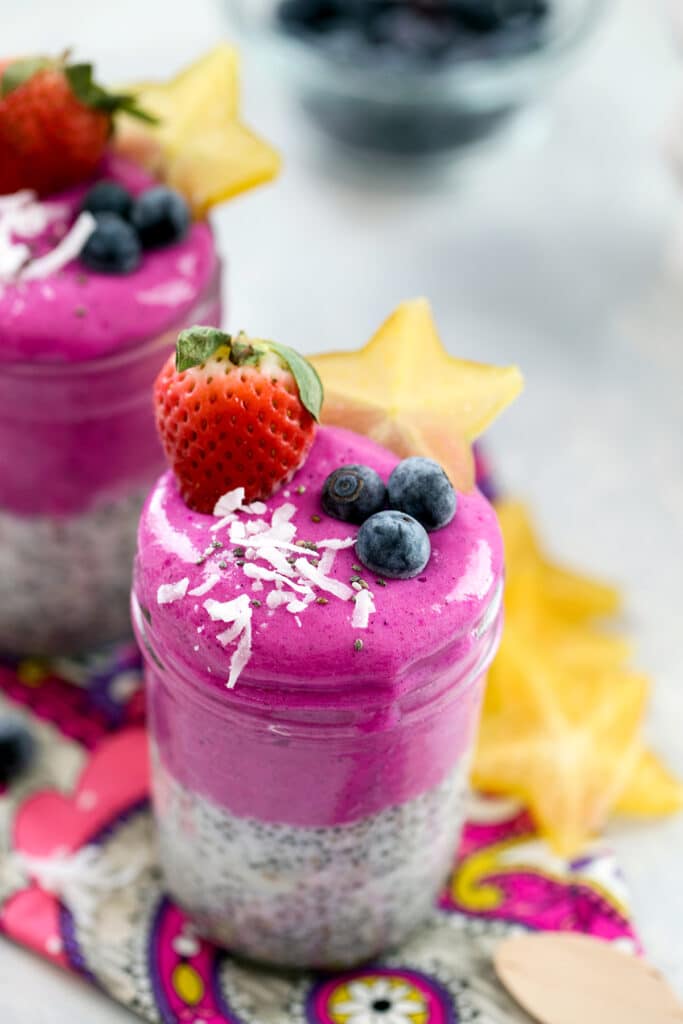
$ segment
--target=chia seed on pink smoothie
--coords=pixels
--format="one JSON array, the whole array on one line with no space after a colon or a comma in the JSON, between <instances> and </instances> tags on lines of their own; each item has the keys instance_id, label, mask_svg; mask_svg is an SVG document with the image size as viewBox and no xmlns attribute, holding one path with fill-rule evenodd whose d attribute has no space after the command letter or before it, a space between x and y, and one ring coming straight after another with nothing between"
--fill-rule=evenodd
<instances>
[{"instance_id":1,"label":"chia seed on pink smoothie","mask_svg":"<svg viewBox=\"0 0 683 1024\"><path fill-rule=\"evenodd\" d=\"M220 265L209 224L197 221L182 242L144 254L138 270L123 276L94 273L76 259L44 278L0 283L0 650L36 653L62 653L119 638L128 632L127 592L134 547L135 525L144 494L164 465L155 429L150 396L153 380L174 346L178 331L192 323L220 323ZM108 154L94 180L44 201L54 214L42 235L30 241L35 258L52 249L76 219L84 194L95 180L114 179L136 194L155 183L141 167Z\"/></svg>"},{"instance_id":2,"label":"chia seed on pink smoothie","mask_svg":"<svg viewBox=\"0 0 683 1024\"><path fill-rule=\"evenodd\" d=\"M182 501L171 473L160 478L144 509L140 525L133 598L135 629L146 653L150 723L162 860L171 892L209 935L249 956L289 964L346 964L368 957L401 940L427 913L452 864L464 811L463 795L485 674L498 642L503 564L502 542L494 511L479 491L459 495L455 520L431 534L432 556L423 573L415 579L381 581L360 566L352 546L337 550L329 577L371 591L374 608L365 628L354 626L354 603L323 590L303 610L269 605L269 595L278 585L248 575L249 541L235 549L216 518L191 511ZM340 429L320 428L310 455L290 484L267 501L264 521L288 504L298 541L318 545L317 560L327 541L348 542L358 528L323 515L319 499L326 475L344 463L366 463L386 479L399 459L367 439ZM226 688L234 645L220 641L226 623L212 620L205 602L231 602L242 594L250 595L252 652L233 689Z\"/></svg>"}]
</instances>

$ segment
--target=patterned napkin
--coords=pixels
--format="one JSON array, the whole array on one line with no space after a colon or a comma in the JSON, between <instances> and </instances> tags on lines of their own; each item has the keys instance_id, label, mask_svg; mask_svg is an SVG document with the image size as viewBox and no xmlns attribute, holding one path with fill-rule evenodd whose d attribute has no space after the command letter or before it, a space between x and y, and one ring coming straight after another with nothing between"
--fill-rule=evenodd
<instances>
[{"instance_id":1,"label":"patterned napkin","mask_svg":"<svg viewBox=\"0 0 683 1024\"><path fill-rule=\"evenodd\" d=\"M595 935L634 951L638 944L627 912L623 882L611 854L599 846L572 863L557 859L536 836L528 815L512 802L474 797L454 873L425 927L399 951L363 968L336 974L288 973L245 965L196 936L187 918L164 894L155 855L154 836L148 804L148 765L139 655L131 646L88 659L55 661L50 667L30 660L0 666L0 711L24 716L38 744L31 770L0 797L0 928L13 939L92 983L146 1020L168 1024L465 1024L520 1024L528 1019L507 997L494 977L490 955L500 939L518 930L567 930Z\"/></svg>"}]
</instances>

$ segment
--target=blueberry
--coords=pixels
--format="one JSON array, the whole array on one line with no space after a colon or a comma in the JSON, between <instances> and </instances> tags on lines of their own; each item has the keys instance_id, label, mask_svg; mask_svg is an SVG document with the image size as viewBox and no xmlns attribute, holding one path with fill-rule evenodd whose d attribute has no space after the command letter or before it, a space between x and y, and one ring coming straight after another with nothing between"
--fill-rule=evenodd
<instances>
[{"instance_id":1,"label":"blueberry","mask_svg":"<svg viewBox=\"0 0 683 1024\"><path fill-rule=\"evenodd\" d=\"M92 270L107 274L125 274L134 271L140 264L142 252L140 242L134 228L126 221L114 213L102 213L96 215L96 227L86 242L80 254L81 261Z\"/></svg>"},{"instance_id":2,"label":"blueberry","mask_svg":"<svg viewBox=\"0 0 683 1024\"><path fill-rule=\"evenodd\" d=\"M343 0L285 0L278 12L278 16L285 26L293 30L303 30L309 32L327 32L337 27L349 11Z\"/></svg>"},{"instance_id":3,"label":"blueberry","mask_svg":"<svg viewBox=\"0 0 683 1024\"><path fill-rule=\"evenodd\" d=\"M362 524L356 542L355 550L360 561L372 572L389 578L406 579L419 575L425 567L430 557L431 547L428 535L423 526L411 516L397 510L386 510L374 514Z\"/></svg>"},{"instance_id":4,"label":"blueberry","mask_svg":"<svg viewBox=\"0 0 683 1024\"><path fill-rule=\"evenodd\" d=\"M512 25L518 26L522 21L527 22L539 20L548 13L548 0L452 0L452 7L463 27L471 31L484 33L496 31Z\"/></svg>"},{"instance_id":5,"label":"blueberry","mask_svg":"<svg viewBox=\"0 0 683 1024\"><path fill-rule=\"evenodd\" d=\"M116 214L125 220L129 218L133 204L133 197L124 187L115 181L103 180L93 186L85 195L82 206L82 210L94 214L98 214L107 212Z\"/></svg>"},{"instance_id":6,"label":"blueberry","mask_svg":"<svg viewBox=\"0 0 683 1024\"><path fill-rule=\"evenodd\" d=\"M450 522L455 514L457 502L456 494L445 472L437 462L423 457L413 456L402 461L395 467L388 481L388 496L389 506L413 516L429 531L436 530Z\"/></svg>"},{"instance_id":7,"label":"blueberry","mask_svg":"<svg viewBox=\"0 0 683 1024\"><path fill-rule=\"evenodd\" d=\"M352 464L340 467L328 476L323 486L322 499L322 506L326 514L343 521L360 523L386 506L386 487L380 476L368 466Z\"/></svg>"},{"instance_id":8,"label":"blueberry","mask_svg":"<svg viewBox=\"0 0 683 1024\"><path fill-rule=\"evenodd\" d=\"M189 230L191 219L186 199L176 191L165 186L155 186L142 193L135 201L131 216L131 221L138 233L143 249L158 248L178 242L184 238Z\"/></svg>"},{"instance_id":9,"label":"blueberry","mask_svg":"<svg viewBox=\"0 0 683 1024\"><path fill-rule=\"evenodd\" d=\"M452 44L457 26L456 22L440 9L413 9L409 6L397 5L386 9L376 8L372 16L367 22L366 31L369 40L384 47L390 47L405 57L429 60L437 59L445 54Z\"/></svg>"},{"instance_id":10,"label":"blueberry","mask_svg":"<svg viewBox=\"0 0 683 1024\"><path fill-rule=\"evenodd\" d=\"M19 721L12 717L1 717L0 722L0 784L6 785L21 773L30 763L34 750L34 740L25 726Z\"/></svg>"}]
</instances>

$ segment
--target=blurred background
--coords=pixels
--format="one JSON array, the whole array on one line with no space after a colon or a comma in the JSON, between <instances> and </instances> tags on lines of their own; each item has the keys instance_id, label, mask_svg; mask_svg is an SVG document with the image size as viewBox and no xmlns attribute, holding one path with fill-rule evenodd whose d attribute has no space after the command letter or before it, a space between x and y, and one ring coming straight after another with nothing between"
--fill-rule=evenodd
<instances>
[{"instance_id":1,"label":"blurred background","mask_svg":"<svg viewBox=\"0 0 683 1024\"><path fill-rule=\"evenodd\" d=\"M3 53L57 51L70 44L79 58L95 60L100 79L114 84L166 76L223 37L244 40L244 117L283 152L286 167L278 183L228 204L214 216L228 276L228 325L312 351L361 345L400 300L420 294L431 298L444 341L453 353L477 360L520 364L526 376L526 393L492 430L487 447L506 490L530 501L551 551L561 558L616 582L625 589L630 628L638 642L637 662L656 680L648 729L671 767L683 774L683 678L681 649L683 540L683 186L676 178L677 153L683 153L683 69L676 39L683 20L675 5L637 0L537 3L534 17L496 39L454 40L448 56L423 57L430 40L419 41L417 57L392 54L396 32L410 48L413 29L390 27L378 71L346 26L321 57L309 54L317 28L295 16L278 39L272 37L271 5L263 2L124 0L109 6L80 0L0 0ZM616 825L610 834L628 878L645 946L683 992L683 889L679 881L683 820L646 826ZM440 139L448 127L449 146L434 153L433 132L419 132L409 154L395 155L395 126L387 126L387 144L367 150L362 133L349 139L348 105L365 117L369 95L374 117L387 89L402 103L398 82L412 77L425 113L438 107ZM34 976L57 1001L65 983L19 951L0 950L0 1007L25 976L26 1018L16 992L5 1020L62 1021L48 1007L37 1017L29 988ZM308 107L333 102L344 146L322 133L298 105L302 91ZM98 1004L87 1020L128 1020L123 1010ZM454 71L464 45L475 68L465 75ZM96 997L83 993L69 1005L84 1008ZM522 106L512 121L501 116Z\"/></svg>"}]
</instances>

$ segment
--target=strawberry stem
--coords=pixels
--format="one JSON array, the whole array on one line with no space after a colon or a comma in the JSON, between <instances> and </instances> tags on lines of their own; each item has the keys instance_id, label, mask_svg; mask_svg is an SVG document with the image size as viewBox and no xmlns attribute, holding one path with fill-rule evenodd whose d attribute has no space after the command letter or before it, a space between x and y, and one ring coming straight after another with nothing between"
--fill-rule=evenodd
<instances>
[{"instance_id":1,"label":"strawberry stem","mask_svg":"<svg viewBox=\"0 0 683 1024\"><path fill-rule=\"evenodd\" d=\"M13 61L6 66L0 78L0 99L26 83L38 73L50 70L63 72L73 93L78 100L87 106L110 114L122 110L146 122L153 124L157 123L157 119L139 107L133 95L126 93L111 93L93 81L93 64L67 64L71 50L65 50L58 58L51 58L42 56L23 58Z\"/></svg>"},{"instance_id":2,"label":"strawberry stem","mask_svg":"<svg viewBox=\"0 0 683 1024\"><path fill-rule=\"evenodd\" d=\"M258 367L261 357L269 352L274 352L294 377L302 404L315 420L319 420L323 397L322 384L316 370L309 362L293 349L272 341L251 340L242 331L235 337L213 327L195 326L180 333L176 347L176 371L182 372L205 363L221 348L228 348L230 362L238 366L248 364Z\"/></svg>"},{"instance_id":3,"label":"strawberry stem","mask_svg":"<svg viewBox=\"0 0 683 1024\"><path fill-rule=\"evenodd\" d=\"M176 371L182 372L206 362L222 347L232 348L232 336L213 327L201 326L195 326L180 333L176 346Z\"/></svg>"},{"instance_id":4,"label":"strawberry stem","mask_svg":"<svg viewBox=\"0 0 683 1024\"><path fill-rule=\"evenodd\" d=\"M122 110L148 123L157 123L157 119L138 107L134 95L126 93L110 93L93 80L93 66L89 64L75 64L64 67L64 73L75 96L85 105L111 114Z\"/></svg>"}]
</instances>

